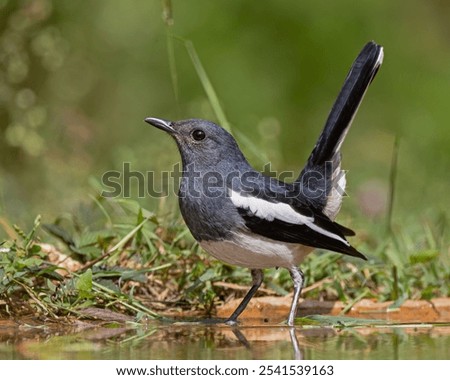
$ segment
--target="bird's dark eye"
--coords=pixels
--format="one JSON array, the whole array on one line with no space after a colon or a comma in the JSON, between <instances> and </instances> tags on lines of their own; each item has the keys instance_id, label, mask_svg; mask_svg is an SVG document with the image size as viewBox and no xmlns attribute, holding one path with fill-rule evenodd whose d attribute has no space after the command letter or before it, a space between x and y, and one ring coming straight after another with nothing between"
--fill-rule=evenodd
<instances>
[{"instance_id":1,"label":"bird's dark eye","mask_svg":"<svg viewBox=\"0 0 450 380\"><path fill-rule=\"evenodd\" d=\"M205 132L203 130L197 129L192 132L192 136L194 140L199 141L203 140L206 136Z\"/></svg>"}]
</instances>

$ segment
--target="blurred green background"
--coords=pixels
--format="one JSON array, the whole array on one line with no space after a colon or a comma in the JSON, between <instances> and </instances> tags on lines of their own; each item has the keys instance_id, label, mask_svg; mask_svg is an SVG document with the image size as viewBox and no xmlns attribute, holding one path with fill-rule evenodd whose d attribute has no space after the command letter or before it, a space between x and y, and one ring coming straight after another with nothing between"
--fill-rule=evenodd
<instances>
[{"instance_id":1,"label":"blurred green background","mask_svg":"<svg viewBox=\"0 0 450 380\"><path fill-rule=\"evenodd\" d=\"M115 0L75 1L23 0L0 0L0 217L2 222L30 225L38 212L47 222L86 201L106 170L122 170L123 162L129 162L133 171L169 171L179 158L175 145L163 132L151 128L143 122L144 117L151 116L169 119L204 118L217 120L184 44L179 38L172 39L177 81L175 88L169 62L167 33L192 41L230 123L250 161L259 169L269 159L273 170L299 172L313 147L352 61L367 41L374 40L385 47L385 61L365 99L344 145L344 168L349 169L348 198L344 205L344 217L360 217L366 228L384 218L394 137L400 137L394 223L405 224L425 218L444 219L450 205L449 189L450 147L450 2L443 0L411 1L386 0L246 1L172 0L173 24L170 28L162 17L169 4L158 0L128 2ZM146 197L139 202L148 209L161 208L161 199ZM175 195L163 204L163 214L177 212ZM255 147L265 153L257 156ZM244 144L247 137L253 144ZM131 195L137 197L136 187Z\"/></svg>"}]
</instances>

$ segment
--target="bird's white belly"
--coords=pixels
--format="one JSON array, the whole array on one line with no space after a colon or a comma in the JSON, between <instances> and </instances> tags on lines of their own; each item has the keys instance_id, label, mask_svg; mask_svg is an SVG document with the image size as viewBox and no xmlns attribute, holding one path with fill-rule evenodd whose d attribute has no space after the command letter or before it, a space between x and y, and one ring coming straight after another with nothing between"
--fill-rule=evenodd
<instances>
[{"instance_id":1,"label":"bird's white belly","mask_svg":"<svg viewBox=\"0 0 450 380\"><path fill-rule=\"evenodd\" d=\"M262 237L254 237L250 235L242 233L235 233L232 240L210 241L203 241L199 243L207 252L216 258L229 264L255 269L260 269L278 267L290 268L293 266L298 266L313 249L312 247L304 246L300 244L286 243Z\"/></svg>"}]
</instances>

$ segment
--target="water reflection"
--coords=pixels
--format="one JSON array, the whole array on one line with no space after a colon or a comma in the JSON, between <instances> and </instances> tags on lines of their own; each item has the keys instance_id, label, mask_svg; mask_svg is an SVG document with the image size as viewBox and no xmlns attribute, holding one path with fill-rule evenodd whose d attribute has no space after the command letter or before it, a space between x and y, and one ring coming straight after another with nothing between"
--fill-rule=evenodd
<instances>
[{"instance_id":1,"label":"water reflection","mask_svg":"<svg viewBox=\"0 0 450 380\"><path fill-rule=\"evenodd\" d=\"M300 349L299 343L296 335L296 331L295 328L290 327L289 330L290 337L293 350L294 358L296 360L301 360L303 357L303 355Z\"/></svg>"},{"instance_id":2,"label":"water reflection","mask_svg":"<svg viewBox=\"0 0 450 380\"><path fill-rule=\"evenodd\" d=\"M288 329L290 341L292 346L292 359L297 360L301 360L303 357L297 337L296 332L296 327L286 327L286 331ZM240 343L248 350L251 352L252 350L252 346L245 336L244 332L238 326L232 326L231 330Z\"/></svg>"},{"instance_id":3,"label":"water reflection","mask_svg":"<svg viewBox=\"0 0 450 380\"><path fill-rule=\"evenodd\" d=\"M209 325L192 323L176 324L160 324L109 326L95 326L83 323L77 326L71 326L64 329L45 326L25 328L3 328L0 324L0 359L179 359L304 359L450 359L450 326L438 325L423 325L376 328L348 328L340 330L331 328L292 328L285 326L241 326Z\"/></svg>"}]
</instances>

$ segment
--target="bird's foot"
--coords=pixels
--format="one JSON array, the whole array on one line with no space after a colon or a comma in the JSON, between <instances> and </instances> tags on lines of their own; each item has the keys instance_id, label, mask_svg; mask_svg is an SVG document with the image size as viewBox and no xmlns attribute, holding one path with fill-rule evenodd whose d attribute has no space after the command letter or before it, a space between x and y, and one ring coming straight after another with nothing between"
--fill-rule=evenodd
<instances>
[{"instance_id":1,"label":"bird's foot","mask_svg":"<svg viewBox=\"0 0 450 380\"><path fill-rule=\"evenodd\" d=\"M295 327L295 318L290 317L286 320L285 324L289 327Z\"/></svg>"},{"instance_id":2,"label":"bird's foot","mask_svg":"<svg viewBox=\"0 0 450 380\"><path fill-rule=\"evenodd\" d=\"M224 322L224 323L229 326L237 326L239 322L237 320L231 319L229 319Z\"/></svg>"}]
</instances>

